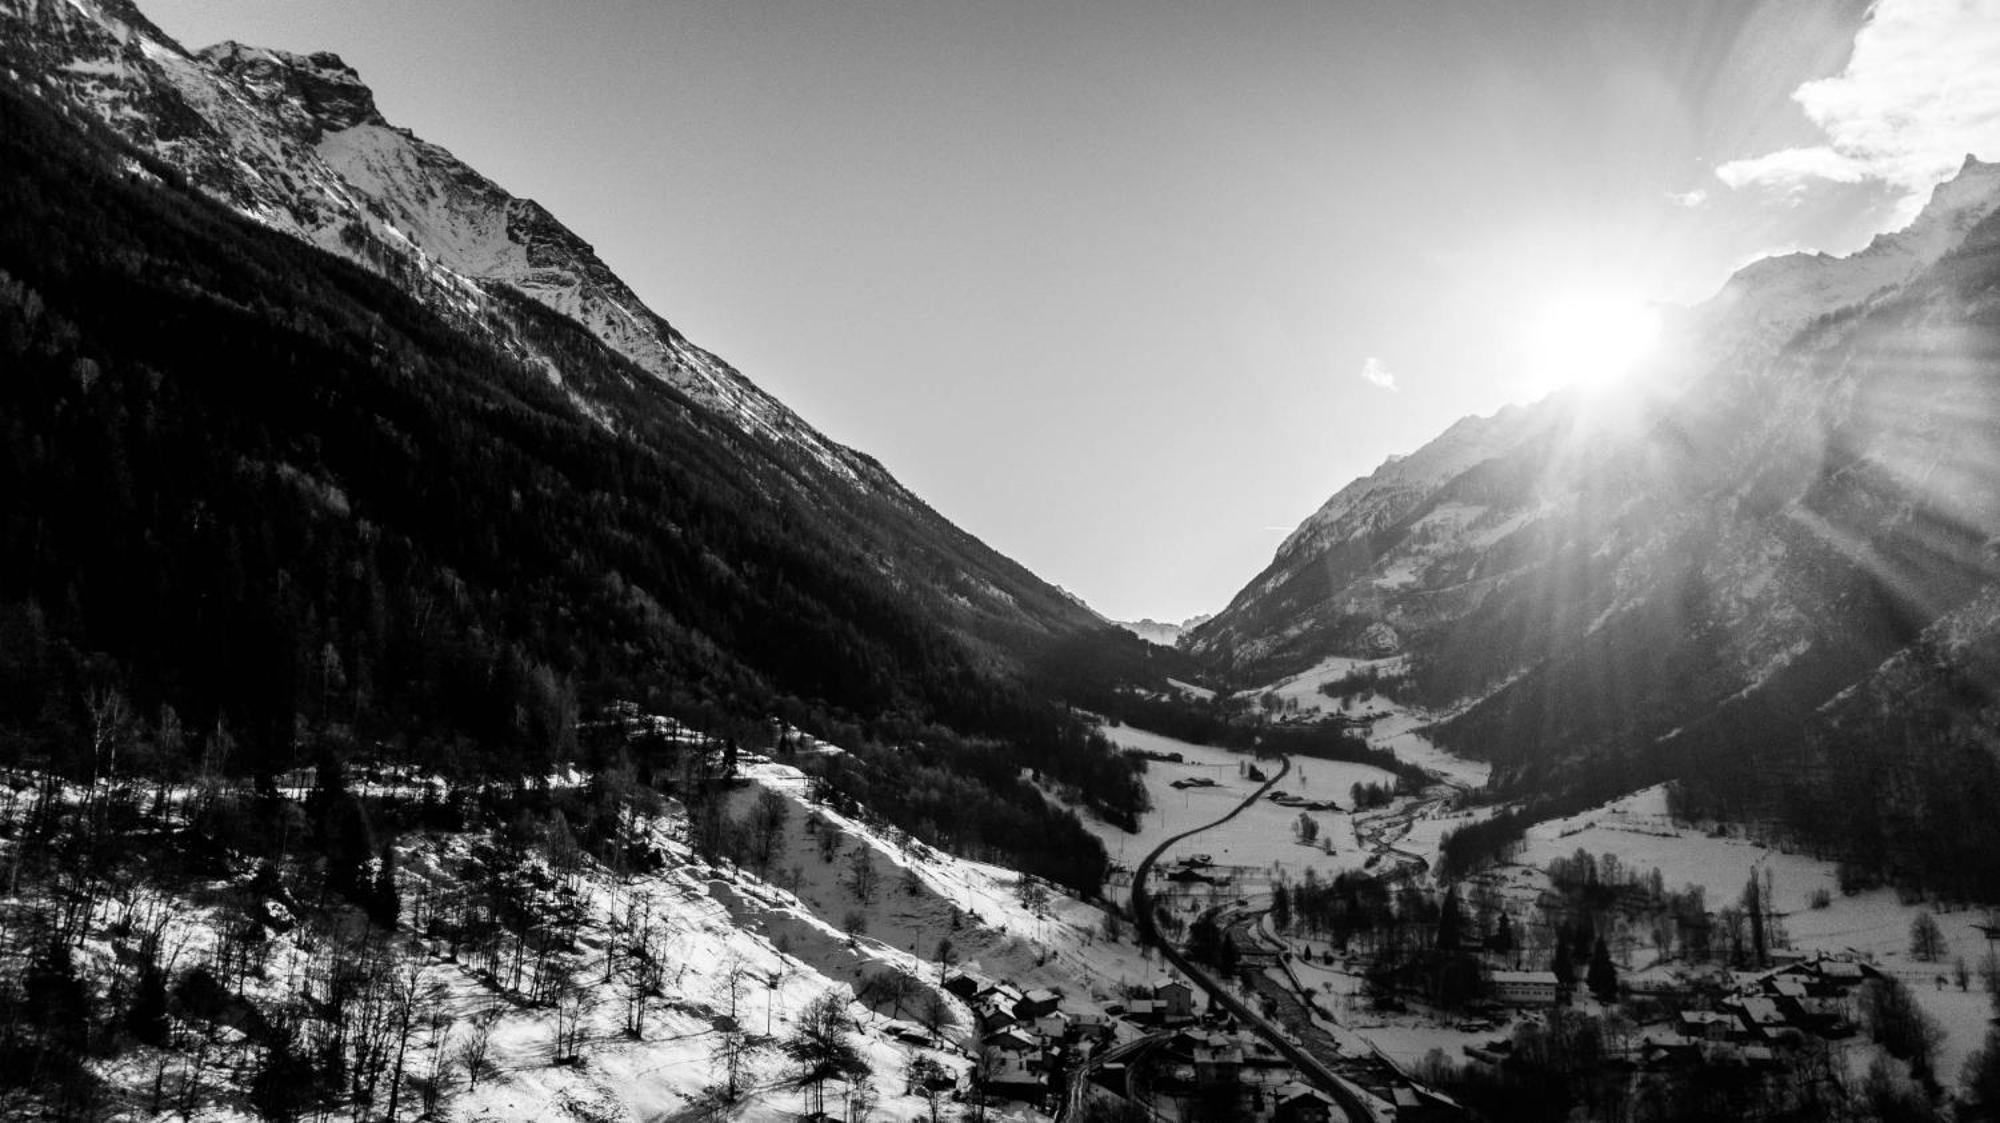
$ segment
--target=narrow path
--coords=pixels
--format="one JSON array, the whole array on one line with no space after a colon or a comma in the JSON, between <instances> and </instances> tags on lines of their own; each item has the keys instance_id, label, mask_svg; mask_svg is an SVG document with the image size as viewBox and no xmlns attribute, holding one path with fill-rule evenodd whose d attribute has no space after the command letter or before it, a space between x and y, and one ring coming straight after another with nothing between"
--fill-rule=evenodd
<instances>
[{"instance_id":1,"label":"narrow path","mask_svg":"<svg viewBox=\"0 0 2000 1123\"><path fill-rule=\"evenodd\" d=\"M1228 822L1268 793L1291 769L1291 759L1281 756L1282 765L1278 772L1228 814L1210 823L1181 832L1161 842L1135 868L1131 893L1136 930L1141 942L1159 949L1160 954L1208 993L1211 1004L1220 1004L1293 1063L1313 1084L1333 1097L1352 1122L1361 1123L1373 1117L1358 1093L1322 1061L1296 1044L1286 1035L1180 952L1172 943L1159 937L1146 881L1156 860L1178 842Z\"/></svg>"}]
</instances>

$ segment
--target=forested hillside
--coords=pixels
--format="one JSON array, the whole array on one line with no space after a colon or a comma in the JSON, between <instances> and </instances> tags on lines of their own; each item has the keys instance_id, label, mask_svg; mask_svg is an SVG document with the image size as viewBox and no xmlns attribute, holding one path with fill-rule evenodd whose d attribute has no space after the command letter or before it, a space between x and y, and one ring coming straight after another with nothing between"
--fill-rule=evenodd
<instances>
[{"instance_id":1,"label":"forested hillside","mask_svg":"<svg viewBox=\"0 0 2000 1123\"><path fill-rule=\"evenodd\" d=\"M0 346L5 360L4 562L0 564L0 727L6 760L82 776L103 765L90 731L97 705L114 696L142 719L154 768L217 767L264 779L328 755L379 754L453 774L535 775L572 756L578 714L623 697L745 742L768 736L767 714L852 741L923 739L948 762L979 738L1000 738L1038 768L1077 783L1111 815L1131 815L1137 786L1103 744L1088 738L1032 674L1037 647L1019 642L1014 671L925 610L927 594L892 584L853 528L861 519L799 487L788 452L722 421L609 352L571 323L522 298L516 311L538 349L563 356L566 384L626 404L614 429L587 415L542 371L461 332L382 279L238 217L180 186L175 173L44 98L9 85L0 104ZM1023 856L1028 865L1088 888L1094 842L1028 792L1001 784L991 794L1039 823L1029 835L964 841ZM1143 645L1106 626L1104 642L1131 653Z\"/></svg>"}]
</instances>

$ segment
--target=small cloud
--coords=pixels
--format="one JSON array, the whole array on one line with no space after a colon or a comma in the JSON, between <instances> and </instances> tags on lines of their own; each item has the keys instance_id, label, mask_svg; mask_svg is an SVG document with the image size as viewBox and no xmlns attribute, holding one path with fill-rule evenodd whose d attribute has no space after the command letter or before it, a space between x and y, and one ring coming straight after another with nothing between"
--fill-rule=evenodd
<instances>
[{"instance_id":1,"label":"small cloud","mask_svg":"<svg viewBox=\"0 0 2000 1123\"><path fill-rule=\"evenodd\" d=\"M1385 390L1394 391L1398 389L1396 376L1378 357L1368 356L1365 361L1360 376L1372 385Z\"/></svg>"},{"instance_id":2,"label":"small cloud","mask_svg":"<svg viewBox=\"0 0 2000 1123\"><path fill-rule=\"evenodd\" d=\"M1675 205L1686 208L1695 208L1700 206L1707 200L1708 194L1705 189L1698 188L1683 192L1669 192L1666 197Z\"/></svg>"},{"instance_id":3,"label":"small cloud","mask_svg":"<svg viewBox=\"0 0 2000 1123\"><path fill-rule=\"evenodd\" d=\"M1727 162L1716 169L1716 176L1730 188L1739 188L1752 185L1775 188L1790 193L1801 189L1809 183L1818 180L1842 183L1856 183L1871 174L1862 162L1840 154L1827 146L1783 149L1760 157Z\"/></svg>"},{"instance_id":4,"label":"small cloud","mask_svg":"<svg viewBox=\"0 0 2000 1123\"><path fill-rule=\"evenodd\" d=\"M1826 139L1822 144L1788 149L1721 165L1715 174L1731 188L1753 186L1774 189L1795 200L1812 182L1880 182L1902 193L1901 211L1912 214L1930 188L1954 174L1968 153L1989 158L2000 153L2000 35L2000 0L1878 0L1855 38L1853 50L1843 73L1803 84L1792 95Z\"/></svg>"}]
</instances>

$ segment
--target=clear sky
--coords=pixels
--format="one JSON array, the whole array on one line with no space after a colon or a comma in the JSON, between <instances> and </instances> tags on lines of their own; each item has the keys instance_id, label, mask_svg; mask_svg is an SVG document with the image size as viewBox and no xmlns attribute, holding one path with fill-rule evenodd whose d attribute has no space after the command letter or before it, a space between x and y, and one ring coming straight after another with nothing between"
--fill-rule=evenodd
<instances>
[{"instance_id":1,"label":"clear sky","mask_svg":"<svg viewBox=\"0 0 2000 1123\"><path fill-rule=\"evenodd\" d=\"M227 38L299 51L336 50L375 89L382 112L550 210L584 237L659 312L836 438L871 453L951 519L1113 617L1172 619L1218 609L1267 562L1283 535L1342 485L1471 413L1487 413L1546 388L1524 369L1524 324L1577 293L1692 303L1752 258L1797 247L1847 253L1900 218L1970 151L2000 159L2000 0L1855 0L1286 2L605 3L140 0L148 14L191 49Z\"/></svg>"}]
</instances>

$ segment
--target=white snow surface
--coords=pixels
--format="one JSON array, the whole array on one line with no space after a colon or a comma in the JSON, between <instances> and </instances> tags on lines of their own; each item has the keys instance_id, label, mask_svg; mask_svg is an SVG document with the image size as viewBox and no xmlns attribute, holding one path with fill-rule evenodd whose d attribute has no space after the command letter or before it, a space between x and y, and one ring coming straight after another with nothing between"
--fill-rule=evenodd
<instances>
[{"instance_id":1,"label":"white snow surface","mask_svg":"<svg viewBox=\"0 0 2000 1123\"><path fill-rule=\"evenodd\" d=\"M711 1057L729 1001L728 967L741 967L750 981L736 997L736 1019L746 1030L782 1040L801 1009L829 989L849 997L862 975L896 967L936 989L938 938L948 936L958 950L957 968L985 979L1060 990L1065 1011L1098 1011L1120 996L1119 986L1155 978L1159 970L1130 942L1106 940L1101 909L1052 890L1043 908L1022 905L1013 870L956 858L807 801L805 776L787 764L749 755L740 773L753 782L732 796L740 806L771 790L789 803L782 854L769 881L747 869L705 864L682 841L687 824L677 807L642 828L670 857L660 873L618 876L586 859L576 882L583 907L578 977L600 981L617 919L636 901L647 901L666 948L664 995L654 1002L643 1041L625 1036L622 980L596 990L597 1002L584 1016L582 1064L552 1064L553 1011L507 998L466 963L446 961L444 947L401 930L394 939L404 963L438 991L429 1007L445 1014L447 1052L463 1039L476 1014L494 1017L491 1060L498 1071L468 1091L461 1079L442 1116L454 1120L562 1119L653 1120L709 1108L720 1079ZM206 961L241 914L222 881L191 899L139 886L105 898L93 929L101 933L114 915L157 917L170 970ZM928 1104L904 1091L903 1072L911 1055L923 1051L958 1073L970 1013L957 999L948 999L956 1020L941 1048L914 1048L888 1031L915 1027L915 1010L879 1012L850 1001L855 1042L874 1071L878 1120L928 1119ZM751 1060L743 1096L723 1110L729 1119L795 1119L802 1105L790 1062L771 1046ZM418 832L405 835L397 851L406 902L417 885L449 879L482 835ZM267 1009L290 997L283 984L324 952L306 928L271 935L264 973L245 982L244 995ZM86 978L110 979L127 938L88 940L79 968ZM150 1052L142 1049L103 1064L113 1084L141 1087L151 1077ZM859 902L843 876L859 847L881 875L874 900ZM360 796L411 795L427 778L393 773L352 787ZM840 837L835 861L821 862L805 823ZM203 1120L248 1119L240 1110L220 1103L196 1113ZM555 788L579 785L583 777L569 770L547 778ZM1019 1105L994 1111L995 1118L1042 1118ZM27 801L9 796L0 816L16 817ZM858 912L866 931L853 937L841 925ZM827 1105L837 1111L841 1088L829 1087Z\"/></svg>"}]
</instances>

